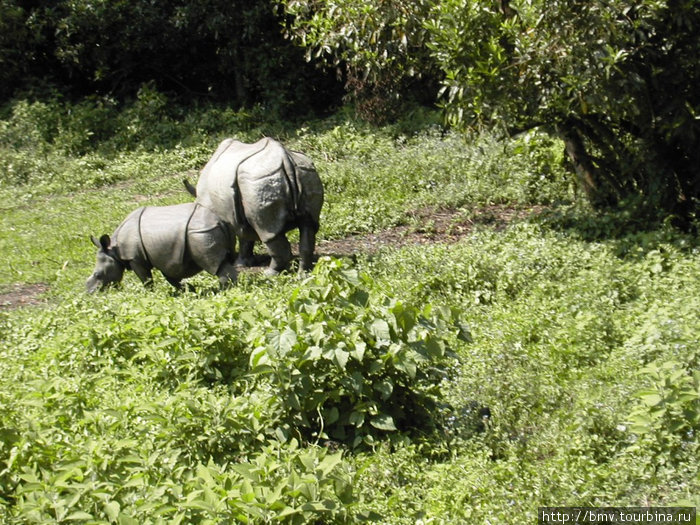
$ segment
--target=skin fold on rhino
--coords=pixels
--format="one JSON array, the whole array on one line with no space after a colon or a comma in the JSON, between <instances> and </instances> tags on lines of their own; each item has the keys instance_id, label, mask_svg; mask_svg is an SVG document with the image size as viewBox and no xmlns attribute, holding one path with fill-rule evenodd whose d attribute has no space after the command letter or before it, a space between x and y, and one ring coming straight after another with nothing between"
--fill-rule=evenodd
<instances>
[{"instance_id":1,"label":"skin fold on rhino","mask_svg":"<svg viewBox=\"0 0 700 525\"><path fill-rule=\"evenodd\" d=\"M227 226L211 211L194 203L187 203L171 206L143 207L133 211L117 228L111 237L105 234L99 240L91 236L92 242L98 247L96 268L85 284L89 293L121 281L125 270L132 269L145 285L151 285L153 268L160 270L170 284L179 289L181 280L192 276L203 270L218 277L222 288L235 283L237 274L233 264L230 248L232 235Z\"/></svg>"},{"instance_id":2,"label":"skin fold on rhino","mask_svg":"<svg viewBox=\"0 0 700 525\"><path fill-rule=\"evenodd\" d=\"M185 180L185 185L200 205L212 211L231 228L240 242L240 251L235 264L245 266L253 265L253 248L255 240L263 242L271 256L271 263L266 273L275 274L287 268L292 258L291 248L285 234L294 228L299 228L300 271L306 271L312 268L315 242L324 195L322 182L311 160L303 154L288 150L280 143L268 137L252 144L247 144L230 138L223 140L201 172L195 189ZM234 238L231 251L236 252Z\"/></svg>"}]
</instances>

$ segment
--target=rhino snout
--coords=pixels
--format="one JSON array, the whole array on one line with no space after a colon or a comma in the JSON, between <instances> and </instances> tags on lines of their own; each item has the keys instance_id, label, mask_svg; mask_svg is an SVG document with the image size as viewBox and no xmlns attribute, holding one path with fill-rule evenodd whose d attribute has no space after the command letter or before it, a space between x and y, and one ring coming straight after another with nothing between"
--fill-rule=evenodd
<instances>
[{"instance_id":1,"label":"rhino snout","mask_svg":"<svg viewBox=\"0 0 700 525\"><path fill-rule=\"evenodd\" d=\"M86 284L86 290L88 294L93 293L100 289L102 284L100 280L93 274L87 279Z\"/></svg>"}]
</instances>

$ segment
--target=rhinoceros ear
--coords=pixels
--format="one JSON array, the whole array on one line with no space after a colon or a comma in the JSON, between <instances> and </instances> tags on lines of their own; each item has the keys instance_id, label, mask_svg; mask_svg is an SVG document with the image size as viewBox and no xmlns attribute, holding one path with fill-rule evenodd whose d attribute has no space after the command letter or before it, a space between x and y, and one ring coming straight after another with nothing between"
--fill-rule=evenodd
<instances>
[{"instance_id":1,"label":"rhinoceros ear","mask_svg":"<svg viewBox=\"0 0 700 525\"><path fill-rule=\"evenodd\" d=\"M97 240L94 236L90 236L92 242L99 248L105 251L108 250L111 242L110 235L104 234Z\"/></svg>"},{"instance_id":2,"label":"rhinoceros ear","mask_svg":"<svg viewBox=\"0 0 700 525\"><path fill-rule=\"evenodd\" d=\"M106 252L109 249L111 242L109 235L105 234L101 236L99 240L102 247Z\"/></svg>"}]
</instances>

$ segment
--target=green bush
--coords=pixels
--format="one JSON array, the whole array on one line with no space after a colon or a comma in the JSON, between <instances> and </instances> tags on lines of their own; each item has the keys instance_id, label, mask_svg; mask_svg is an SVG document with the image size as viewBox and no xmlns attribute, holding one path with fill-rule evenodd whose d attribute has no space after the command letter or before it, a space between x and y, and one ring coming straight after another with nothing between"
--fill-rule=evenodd
<instances>
[{"instance_id":1,"label":"green bush","mask_svg":"<svg viewBox=\"0 0 700 525\"><path fill-rule=\"evenodd\" d=\"M279 290L242 281L237 289L217 296L186 294L174 297L164 286L145 292L135 280L124 283L124 289L63 302L60 312L73 312L75 323L63 324L51 309L37 316L3 322L0 398L11 409L0 415L0 453L2 489L0 501L12 502L12 512L26 521L97 520L149 523L157 516L186 523L226 520L260 523L273 519L302 524L314 518L336 522L351 518L356 500L353 475L342 455L312 446L311 442L341 441L359 450L391 437L429 432L437 426L444 382L456 365L453 353L459 337L466 339L466 329L449 309L411 307L381 288L370 277L331 259L321 261L311 276L302 280L278 278ZM21 388L6 388L19 380Z\"/></svg>"},{"instance_id":2,"label":"green bush","mask_svg":"<svg viewBox=\"0 0 700 525\"><path fill-rule=\"evenodd\" d=\"M411 433L431 431L437 423L436 413L442 400L441 385L455 365L452 338L468 339L468 331L459 325L455 310L433 308L429 305L419 309L377 290L371 278L343 265L340 261L321 259L311 278L294 291L289 301L273 311L267 321L259 324L252 334L251 373L267 379L287 411L286 418L293 432L300 432L307 438L339 440L355 447L374 444L376 439L398 430Z\"/></svg>"}]
</instances>

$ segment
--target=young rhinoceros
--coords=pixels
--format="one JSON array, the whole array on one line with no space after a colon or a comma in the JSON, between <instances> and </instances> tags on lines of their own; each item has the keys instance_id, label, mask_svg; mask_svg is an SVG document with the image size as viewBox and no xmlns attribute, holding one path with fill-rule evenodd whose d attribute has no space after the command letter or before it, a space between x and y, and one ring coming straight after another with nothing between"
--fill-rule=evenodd
<instances>
[{"instance_id":1,"label":"young rhinoceros","mask_svg":"<svg viewBox=\"0 0 700 525\"><path fill-rule=\"evenodd\" d=\"M231 261L230 247L231 243L229 230L212 211L193 203L156 207L143 207L134 211L121 223L112 236L104 235L98 240L91 236L92 242L99 248L95 270L87 282L87 291L91 293L102 287L121 281L125 269L132 269L146 286L152 282L151 268L159 269L171 285L180 288L180 281L204 270L219 277L220 284L223 289L236 281L236 271Z\"/></svg>"},{"instance_id":2,"label":"young rhinoceros","mask_svg":"<svg viewBox=\"0 0 700 525\"><path fill-rule=\"evenodd\" d=\"M322 182L311 160L303 154L288 150L280 143L270 138L264 138L253 144L246 144L229 138L222 141L202 171L195 189L185 181L189 191L196 197L196 202L211 210L227 224L240 240L240 251L236 264L252 266L254 242L260 240L265 244L272 259L267 274L275 274L287 267L292 257L290 245L285 234L295 228L299 228L300 271L311 269L324 194ZM235 252L235 238L231 249Z\"/></svg>"}]
</instances>

